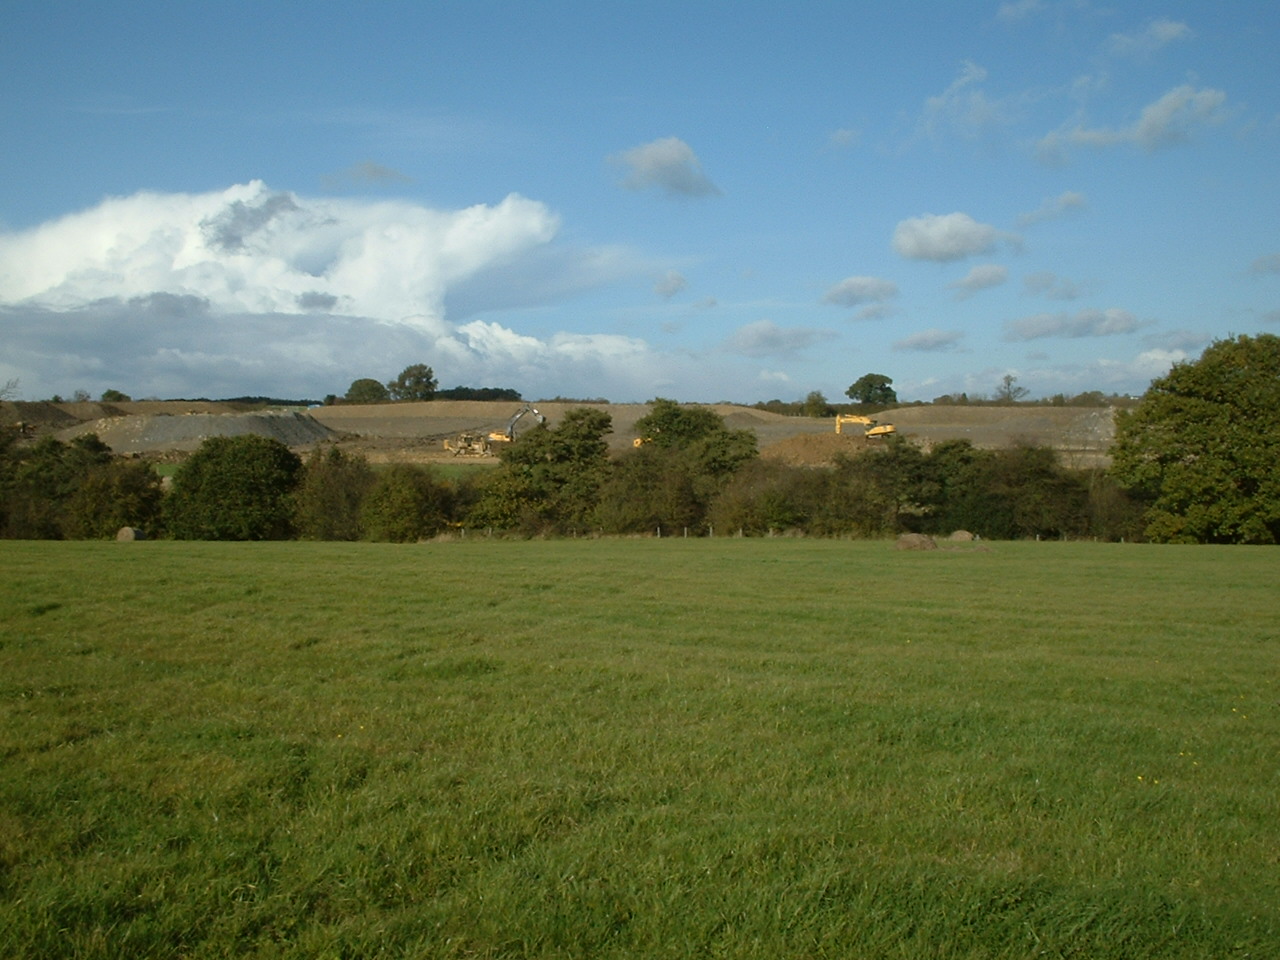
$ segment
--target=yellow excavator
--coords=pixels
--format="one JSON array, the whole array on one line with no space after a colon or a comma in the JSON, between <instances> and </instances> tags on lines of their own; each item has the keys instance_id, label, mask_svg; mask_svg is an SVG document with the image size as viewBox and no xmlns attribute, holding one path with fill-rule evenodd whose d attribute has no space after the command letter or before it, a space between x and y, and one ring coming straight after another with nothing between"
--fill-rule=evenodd
<instances>
[{"instance_id":1,"label":"yellow excavator","mask_svg":"<svg viewBox=\"0 0 1280 960\"><path fill-rule=\"evenodd\" d=\"M488 434L488 440L492 443L508 443L515 440L515 427L519 420L528 414L532 414L539 425L546 422L546 417L530 404L526 403L523 407L518 410L510 419L502 431L493 431Z\"/></svg>"},{"instance_id":2,"label":"yellow excavator","mask_svg":"<svg viewBox=\"0 0 1280 960\"><path fill-rule=\"evenodd\" d=\"M493 445L513 442L515 438L515 427L518 421L528 414L532 414L539 424L545 423L546 417L530 404L527 403L512 416L503 430L484 433L477 431L466 431L443 441L443 447L455 456L493 456Z\"/></svg>"},{"instance_id":3,"label":"yellow excavator","mask_svg":"<svg viewBox=\"0 0 1280 960\"><path fill-rule=\"evenodd\" d=\"M857 424L867 427L863 435L868 439L883 439L897 433L896 428L893 424L880 424L875 420L869 417L850 414L838 414L835 419L835 430L838 435L843 433L842 427L846 424Z\"/></svg>"}]
</instances>

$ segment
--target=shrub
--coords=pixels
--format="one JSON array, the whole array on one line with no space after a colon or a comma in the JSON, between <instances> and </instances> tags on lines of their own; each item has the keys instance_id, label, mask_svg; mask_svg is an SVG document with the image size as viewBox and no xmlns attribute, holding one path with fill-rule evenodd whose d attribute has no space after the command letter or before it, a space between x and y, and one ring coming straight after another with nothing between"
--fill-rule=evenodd
<instances>
[{"instance_id":1,"label":"shrub","mask_svg":"<svg viewBox=\"0 0 1280 960\"><path fill-rule=\"evenodd\" d=\"M211 437L174 473L173 490L166 502L169 532L178 539L223 540L265 540L286 539L293 534L291 494L297 484L302 465L300 459L278 440L259 436Z\"/></svg>"},{"instance_id":2,"label":"shrub","mask_svg":"<svg viewBox=\"0 0 1280 960\"><path fill-rule=\"evenodd\" d=\"M90 467L66 503L63 520L63 535L75 539L112 539L121 527L140 528L152 537L158 532L162 503L161 481L150 464L144 461L117 459Z\"/></svg>"},{"instance_id":3,"label":"shrub","mask_svg":"<svg viewBox=\"0 0 1280 960\"><path fill-rule=\"evenodd\" d=\"M360 517L366 536L370 540L397 542L414 542L437 534L448 522L451 499L448 486L436 478L433 472L421 467L397 463L380 474L364 499Z\"/></svg>"},{"instance_id":4,"label":"shrub","mask_svg":"<svg viewBox=\"0 0 1280 960\"><path fill-rule=\"evenodd\" d=\"M334 446L325 451L315 450L307 460L294 498L295 526L298 534L302 539L352 541L363 538L361 514L364 499L375 483L375 474L364 457L347 454Z\"/></svg>"}]
</instances>

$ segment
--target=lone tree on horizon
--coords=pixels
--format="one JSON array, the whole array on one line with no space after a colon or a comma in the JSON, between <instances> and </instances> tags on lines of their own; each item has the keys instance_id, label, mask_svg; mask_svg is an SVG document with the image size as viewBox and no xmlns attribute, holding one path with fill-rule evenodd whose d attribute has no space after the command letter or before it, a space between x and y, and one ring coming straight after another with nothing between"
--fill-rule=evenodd
<instances>
[{"instance_id":1,"label":"lone tree on horizon","mask_svg":"<svg viewBox=\"0 0 1280 960\"><path fill-rule=\"evenodd\" d=\"M893 379L883 374L869 373L859 378L846 391L846 395L856 402L868 404L891 404L897 402L896 392L892 388Z\"/></svg>"},{"instance_id":2,"label":"lone tree on horizon","mask_svg":"<svg viewBox=\"0 0 1280 960\"><path fill-rule=\"evenodd\" d=\"M395 380L388 382L386 386L391 400L399 402L404 401L427 401L433 399L437 391L438 383L430 366L420 363L407 366Z\"/></svg>"}]
</instances>

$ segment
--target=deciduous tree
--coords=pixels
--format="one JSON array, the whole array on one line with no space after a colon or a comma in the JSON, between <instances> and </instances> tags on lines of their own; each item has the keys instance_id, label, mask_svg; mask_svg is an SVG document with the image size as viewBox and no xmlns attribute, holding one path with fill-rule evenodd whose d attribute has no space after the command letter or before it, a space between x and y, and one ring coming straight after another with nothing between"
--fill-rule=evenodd
<instances>
[{"instance_id":1,"label":"deciduous tree","mask_svg":"<svg viewBox=\"0 0 1280 960\"><path fill-rule=\"evenodd\" d=\"M429 469L409 464L396 464L381 473L364 500L361 513L365 536L370 540L397 542L414 542L434 535L444 527L448 519L450 499L448 487Z\"/></svg>"},{"instance_id":2,"label":"deciduous tree","mask_svg":"<svg viewBox=\"0 0 1280 960\"><path fill-rule=\"evenodd\" d=\"M1135 410L1118 414L1112 473L1121 483L1148 501L1146 534L1153 540L1169 542L1241 543L1280 543L1280 422L1280 337L1268 333L1216 341L1195 361L1176 364L1168 374L1153 381Z\"/></svg>"},{"instance_id":3,"label":"deciduous tree","mask_svg":"<svg viewBox=\"0 0 1280 960\"><path fill-rule=\"evenodd\" d=\"M429 401L436 395L438 383L430 366L420 363L407 366L395 380L390 381L386 386L390 399L397 402L410 401Z\"/></svg>"},{"instance_id":4,"label":"deciduous tree","mask_svg":"<svg viewBox=\"0 0 1280 960\"><path fill-rule=\"evenodd\" d=\"M831 407L823 393L815 390L810 392L806 397L802 405L802 412L803 416L814 418L821 418L834 415L835 409Z\"/></svg>"},{"instance_id":5,"label":"deciduous tree","mask_svg":"<svg viewBox=\"0 0 1280 960\"><path fill-rule=\"evenodd\" d=\"M893 379L885 375L874 373L867 373L857 380L846 390L846 395L856 402L870 404L891 404L897 402L896 392L892 388Z\"/></svg>"},{"instance_id":6,"label":"deciduous tree","mask_svg":"<svg viewBox=\"0 0 1280 960\"><path fill-rule=\"evenodd\" d=\"M301 459L276 439L252 435L229 437L212 437L205 440L194 454L178 468L173 479L173 490L166 502L168 529L177 539L218 540L265 540L286 539L293 534L291 496L301 472Z\"/></svg>"},{"instance_id":7,"label":"deciduous tree","mask_svg":"<svg viewBox=\"0 0 1280 960\"><path fill-rule=\"evenodd\" d=\"M390 398L389 390L380 382L371 378L362 378L354 381L347 390L344 398L347 403L356 404L375 404L388 402Z\"/></svg>"},{"instance_id":8,"label":"deciduous tree","mask_svg":"<svg viewBox=\"0 0 1280 960\"><path fill-rule=\"evenodd\" d=\"M162 501L161 483L151 464L138 460L113 459L90 467L66 503L62 524L64 535L71 539L110 539L123 527L141 528L150 538L158 532Z\"/></svg>"},{"instance_id":9,"label":"deciduous tree","mask_svg":"<svg viewBox=\"0 0 1280 960\"><path fill-rule=\"evenodd\" d=\"M539 425L522 433L517 440L499 453L503 464L486 483L470 519L478 525L506 528L520 527L531 533L546 529L565 531L588 525L598 500L600 488L608 470L608 447L605 438L612 428L612 417L602 410L585 407L568 410L556 428Z\"/></svg>"},{"instance_id":10,"label":"deciduous tree","mask_svg":"<svg viewBox=\"0 0 1280 960\"><path fill-rule=\"evenodd\" d=\"M1026 398L1029 394L1029 390L1017 384L1017 377L1011 374L1005 374L994 394L995 403L1010 404L1018 402Z\"/></svg>"},{"instance_id":11,"label":"deciduous tree","mask_svg":"<svg viewBox=\"0 0 1280 960\"><path fill-rule=\"evenodd\" d=\"M331 447L326 451L315 450L307 460L294 498L296 530L303 539L351 541L362 539L361 507L365 498L375 482L375 474L364 457L345 453L336 447Z\"/></svg>"}]
</instances>

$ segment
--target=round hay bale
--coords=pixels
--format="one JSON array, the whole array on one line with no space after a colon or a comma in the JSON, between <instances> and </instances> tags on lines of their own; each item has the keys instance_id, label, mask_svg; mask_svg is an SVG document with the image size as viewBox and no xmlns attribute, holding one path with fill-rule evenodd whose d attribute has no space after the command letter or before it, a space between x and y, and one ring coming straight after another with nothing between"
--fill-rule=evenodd
<instances>
[{"instance_id":1,"label":"round hay bale","mask_svg":"<svg viewBox=\"0 0 1280 960\"><path fill-rule=\"evenodd\" d=\"M972 542L976 537L971 532L964 530L956 530L950 534L948 538L950 541L963 542Z\"/></svg>"},{"instance_id":2,"label":"round hay bale","mask_svg":"<svg viewBox=\"0 0 1280 960\"><path fill-rule=\"evenodd\" d=\"M899 550L934 550L938 549L937 543L930 536L914 533L900 535L894 547Z\"/></svg>"},{"instance_id":3,"label":"round hay bale","mask_svg":"<svg viewBox=\"0 0 1280 960\"><path fill-rule=\"evenodd\" d=\"M119 529L116 535L117 542L126 542L141 541L146 539L145 533L142 529L128 526Z\"/></svg>"}]
</instances>

